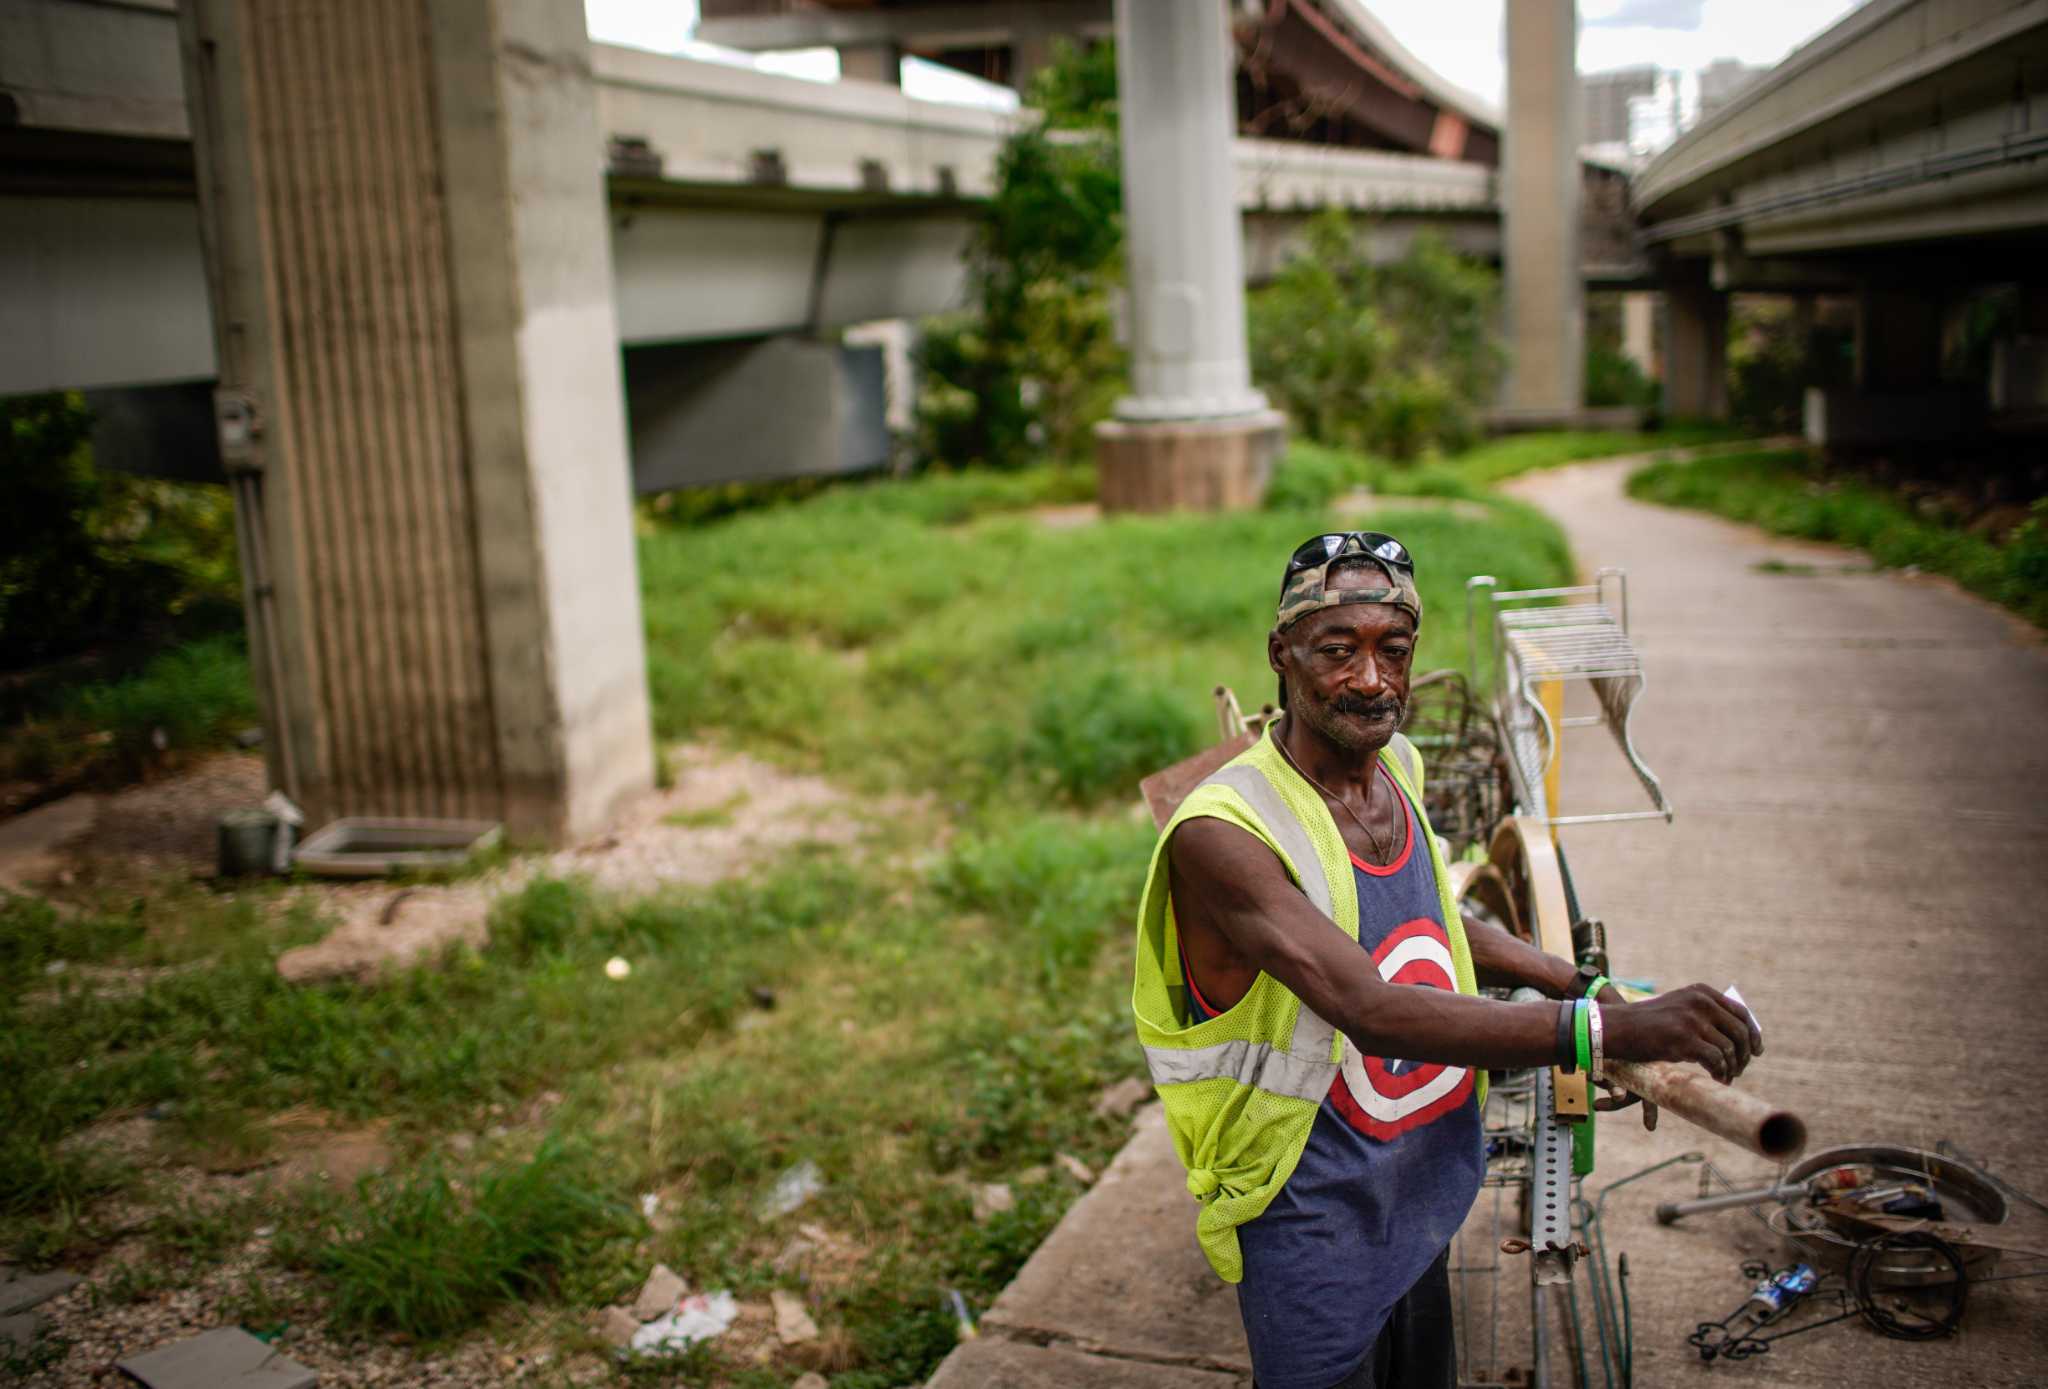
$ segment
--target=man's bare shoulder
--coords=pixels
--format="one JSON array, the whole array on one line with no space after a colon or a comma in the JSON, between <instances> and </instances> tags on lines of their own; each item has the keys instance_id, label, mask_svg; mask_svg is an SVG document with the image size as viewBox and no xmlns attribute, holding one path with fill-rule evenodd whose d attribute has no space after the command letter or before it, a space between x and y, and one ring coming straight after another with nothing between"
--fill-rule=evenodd
<instances>
[{"instance_id":1,"label":"man's bare shoulder","mask_svg":"<svg viewBox=\"0 0 2048 1389\"><path fill-rule=\"evenodd\" d=\"M1268 877L1286 878L1278 858L1269 847L1249 831L1226 820L1210 816L1199 816L1184 821L1172 831L1168 846L1172 867L1187 885L1198 889L1212 885L1229 884L1239 887L1253 886Z\"/></svg>"}]
</instances>

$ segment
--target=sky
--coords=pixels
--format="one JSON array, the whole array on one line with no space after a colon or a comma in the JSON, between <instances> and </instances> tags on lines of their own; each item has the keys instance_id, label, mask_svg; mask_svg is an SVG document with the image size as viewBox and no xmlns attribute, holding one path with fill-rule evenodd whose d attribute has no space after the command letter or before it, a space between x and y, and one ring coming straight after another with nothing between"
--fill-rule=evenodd
<instances>
[{"instance_id":1,"label":"sky","mask_svg":"<svg viewBox=\"0 0 2048 1389\"><path fill-rule=\"evenodd\" d=\"M1691 72L1722 56L1767 67L1856 7L1860 0L1578 0L1581 26L1577 63L1582 73L1646 63ZM1504 0L1367 0L1368 6L1400 42L1447 79L1497 105L1503 100L1505 69L1502 34ZM769 70L826 81L837 77L837 57L830 50L752 57L696 43L690 37L697 18L697 0L586 0L587 25L594 40L758 65ZM911 58L904 66L904 90L912 96L1012 108L1016 101L1007 91Z\"/></svg>"}]
</instances>

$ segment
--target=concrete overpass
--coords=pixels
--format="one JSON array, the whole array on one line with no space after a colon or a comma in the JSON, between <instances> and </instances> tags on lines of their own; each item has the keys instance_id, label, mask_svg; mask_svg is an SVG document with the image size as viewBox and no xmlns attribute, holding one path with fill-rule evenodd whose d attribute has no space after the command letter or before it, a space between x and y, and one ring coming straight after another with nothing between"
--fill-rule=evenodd
<instances>
[{"instance_id":1,"label":"concrete overpass","mask_svg":"<svg viewBox=\"0 0 2048 1389\"><path fill-rule=\"evenodd\" d=\"M579 8L551 0L187 0L0 0L0 391L103 387L109 457L126 437L220 463L235 489L247 608L273 780L319 820L343 814L484 817L545 838L591 831L653 771L628 505L631 489L743 474L749 457L814 471L879 459L871 359L822 337L842 324L925 313L956 301L961 248L1006 127L999 116L909 101L878 83L825 87L589 44ZM1230 466L1251 477L1279 436L1244 362L1242 221L1251 213L1269 265L1285 221L1336 201L1398 220L1458 223L1475 248L1518 176L1550 218L1533 265L1507 238L1512 327L1567 335L1567 351L1542 354L1576 406L1576 313L1518 315L1515 285L1546 284L1577 306L1580 166L1567 121L1509 131L1502 182L1482 154L1487 132L1333 19L1351 0L1288 0L1265 12L1292 58L1257 78L1293 108L1292 141L1232 141L1229 11L1170 0L1117 0L1134 363L1111 454ZM1529 0L1542 17L1534 93L1568 108L1570 0ZM1381 89L1353 91L1341 63L1381 71ZM1317 131L1354 143L1315 149Z\"/></svg>"},{"instance_id":2,"label":"concrete overpass","mask_svg":"<svg viewBox=\"0 0 2048 1389\"><path fill-rule=\"evenodd\" d=\"M1014 116L910 99L882 83L823 84L621 47L589 45L610 210L610 260L633 426L635 484L643 491L728 478L873 466L886 456L878 350L826 340L846 325L926 315L961 305L966 244ZM8 120L0 128L0 395L63 388L96 391L103 454L111 464L217 477L207 392L216 373L175 11L169 0L0 0L0 100ZM1501 256L1498 172L1484 163L1395 150L1240 137L1231 151L1250 279L1269 278L1297 248L1307 216L1330 205L1366 213L1373 254L1393 258L1422 227L1436 228L1467 254ZM1589 275L1634 275L1611 228L1587 241L1607 256ZM804 408L777 410L765 431L753 405L765 393Z\"/></svg>"},{"instance_id":3,"label":"concrete overpass","mask_svg":"<svg viewBox=\"0 0 2048 1389\"><path fill-rule=\"evenodd\" d=\"M2022 330L1995 367L1990 406L2009 421L2039 416L2048 402L2048 140L2048 0L1868 0L1653 160L1632 185L1641 236L1666 287L1669 310L1667 377L1679 413L1709 415L1725 412L1725 296L1737 291L1854 295L1860 314L1855 387L1809 396L1809 429L1817 440L1844 444L1953 438L1983 424L1986 402L1942 379L1943 332L1969 289L2003 281L2021 286Z\"/></svg>"}]
</instances>

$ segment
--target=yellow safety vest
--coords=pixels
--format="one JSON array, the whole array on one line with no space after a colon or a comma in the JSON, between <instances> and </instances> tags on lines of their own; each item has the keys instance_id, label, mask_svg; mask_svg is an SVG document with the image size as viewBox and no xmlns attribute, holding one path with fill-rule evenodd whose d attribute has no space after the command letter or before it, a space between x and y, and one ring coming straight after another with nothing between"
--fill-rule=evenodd
<instances>
[{"instance_id":1,"label":"yellow safety vest","mask_svg":"<svg viewBox=\"0 0 2048 1389\"><path fill-rule=\"evenodd\" d=\"M1203 816L1222 819L1253 834L1274 851L1309 901L1355 941L1358 935L1358 901L1350 856L1325 802L1274 747L1270 727L1260 741L1195 788L1159 836L1139 911L1132 1005L1138 1034L1191 1192L1201 1203L1197 1236L1218 1276L1235 1284L1244 1274L1236 1227L1260 1215L1291 1176L1342 1059L1343 1036L1278 981L1261 972L1244 998L1222 1015L1192 1026L1170 897L1167 844L1180 823ZM1435 875L1459 993L1476 993L1471 956L1439 846L1422 811L1422 764L1412 744L1399 734L1379 756L1410 804ZM1475 1078L1478 1101L1485 1103L1484 1071Z\"/></svg>"}]
</instances>

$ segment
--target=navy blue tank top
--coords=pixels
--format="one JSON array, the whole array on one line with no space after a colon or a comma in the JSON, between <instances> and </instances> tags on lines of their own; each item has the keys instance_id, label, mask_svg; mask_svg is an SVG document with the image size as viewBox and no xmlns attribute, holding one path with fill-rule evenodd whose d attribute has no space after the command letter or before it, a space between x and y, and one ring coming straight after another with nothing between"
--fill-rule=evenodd
<instances>
[{"instance_id":1,"label":"navy blue tank top","mask_svg":"<svg viewBox=\"0 0 2048 1389\"><path fill-rule=\"evenodd\" d=\"M1238 1297L1260 1389L1325 1389L1351 1373L1369 1355L1389 1313L1450 1242L1475 1200L1485 1168L1480 1120L1471 1069L1360 1055L1347 1037L1339 1073L1317 1113L1307 1145L1293 1174L1263 1214L1238 1229L1245 1270ZM1383 869L1352 858L1359 903L1359 941L1389 983L1456 990L1455 973L1430 856L1420 844L1414 810L1394 786L1405 814L1403 845L1394 862ZM1196 1021L1214 1016L1182 959Z\"/></svg>"}]
</instances>

